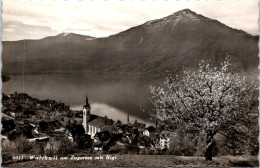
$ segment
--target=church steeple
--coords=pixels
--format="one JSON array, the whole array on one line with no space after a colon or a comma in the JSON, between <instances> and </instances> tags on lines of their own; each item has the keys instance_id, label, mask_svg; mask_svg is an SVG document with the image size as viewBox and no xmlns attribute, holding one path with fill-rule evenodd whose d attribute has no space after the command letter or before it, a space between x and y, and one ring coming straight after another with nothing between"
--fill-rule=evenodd
<instances>
[{"instance_id":1,"label":"church steeple","mask_svg":"<svg viewBox=\"0 0 260 168\"><path fill-rule=\"evenodd\" d=\"M90 111L91 108L89 104L87 94L86 97L85 101L86 100L84 107L83 105L83 123L82 123L86 133L88 132L88 123L90 119L91 116Z\"/></svg>"},{"instance_id":2,"label":"church steeple","mask_svg":"<svg viewBox=\"0 0 260 168\"><path fill-rule=\"evenodd\" d=\"M87 109L87 108L91 109L91 108L88 102L88 97L86 93L85 105L83 106L83 110L84 108Z\"/></svg>"}]
</instances>

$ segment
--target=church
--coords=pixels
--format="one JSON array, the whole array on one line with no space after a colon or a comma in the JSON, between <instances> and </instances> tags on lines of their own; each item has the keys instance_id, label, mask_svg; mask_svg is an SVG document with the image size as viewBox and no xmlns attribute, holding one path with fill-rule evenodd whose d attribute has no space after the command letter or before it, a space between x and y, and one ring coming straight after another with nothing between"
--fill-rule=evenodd
<instances>
[{"instance_id":1,"label":"church","mask_svg":"<svg viewBox=\"0 0 260 168\"><path fill-rule=\"evenodd\" d=\"M89 106L87 95L86 97L86 102L84 106L83 107L83 123L82 123L85 130L85 134L86 134L90 135L93 140L95 135L95 134L99 132L107 131L111 131L111 125L113 124L113 120L106 118L108 117L103 117L95 115L90 113L91 109L90 104Z\"/></svg>"}]
</instances>

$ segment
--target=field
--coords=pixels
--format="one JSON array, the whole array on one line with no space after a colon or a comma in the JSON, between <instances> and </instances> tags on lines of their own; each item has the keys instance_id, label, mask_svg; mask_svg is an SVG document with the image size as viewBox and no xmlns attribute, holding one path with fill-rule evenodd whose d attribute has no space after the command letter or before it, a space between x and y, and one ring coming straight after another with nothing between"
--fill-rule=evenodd
<instances>
[{"instance_id":1,"label":"field","mask_svg":"<svg viewBox=\"0 0 260 168\"><path fill-rule=\"evenodd\" d=\"M69 160L70 158L66 161L62 160L41 160L37 161L35 160L31 160L20 162L5 164L1 165L4 167L185 167L183 166L194 167L258 167L258 160L257 156L228 156L214 157L212 161L207 161L202 157L173 156L171 155L108 155L116 158L115 160L107 159L106 158L107 155L103 155L103 159L97 160L98 159L86 160Z\"/></svg>"}]
</instances>

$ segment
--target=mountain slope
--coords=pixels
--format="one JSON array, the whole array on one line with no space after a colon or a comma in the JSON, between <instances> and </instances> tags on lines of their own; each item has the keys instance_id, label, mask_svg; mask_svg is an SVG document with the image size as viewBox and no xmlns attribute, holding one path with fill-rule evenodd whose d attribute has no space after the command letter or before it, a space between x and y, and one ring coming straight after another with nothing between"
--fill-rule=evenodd
<instances>
[{"instance_id":1,"label":"mountain slope","mask_svg":"<svg viewBox=\"0 0 260 168\"><path fill-rule=\"evenodd\" d=\"M107 38L96 38L72 34L63 34L38 40L26 40L11 42L3 42L3 52L2 56L3 64L3 72L10 74L18 74L22 72L24 63L24 72L37 74L42 73L90 73L111 72L115 74L140 75L155 77L161 76L168 70L177 74L182 72L183 68L197 68L199 62L203 59L211 59L215 64L219 64L229 54L233 64L237 71L247 75L252 73L257 74L258 58L258 38L252 36L242 31L231 28L215 20L210 19L186 9L161 19L150 21Z\"/></svg>"}]
</instances>

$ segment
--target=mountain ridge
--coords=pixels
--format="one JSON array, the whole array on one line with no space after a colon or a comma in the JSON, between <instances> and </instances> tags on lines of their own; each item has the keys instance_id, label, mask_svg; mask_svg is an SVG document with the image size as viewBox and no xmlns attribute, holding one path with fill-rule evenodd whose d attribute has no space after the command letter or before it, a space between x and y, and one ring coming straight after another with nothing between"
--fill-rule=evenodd
<instances>
[{"instance_id":1,"label":"mountain ridge","mask_svg":"<svg viewBox=\"0 0 260 168\"><path fill-rule=\"evenodd\" d=\"M3 53L2 57L4 65L3 72L9 74L17 74L21 73L22 63L25 57L25 74L31 74L54 73L108 73L132 75L151 76L154 78L159 77L167 71L173 72L175 74L180 74L184 66L194 70L202 59L212 59L215 64L219 64L227 55L231 55L232 62L238 71L246 74L255 71L258 65L258 53L257 38L241 30L234 29L219 22L198 14L188 9L184 9L163 18L149 21L116 34L103 38L98 38L71 33L67 34L60 34L56 36L48 37L38 40L26 40L11 42L3 42Z\"/></svg>"},{"instance_id":2,"label":"mountain ridge","mask_svg":"<svg viewBox=\"0 0 260 168\"><path fill-rule=\"evenodd\" d=\"M147 21L142 24L135 26L112 35L110 35L106 37L95 37L87 35L81 34L70 32L65 32L57 34L58 35L44 37L39 39L26 39L11 41L2 41L5 42L9 42L22 41L26 40L27 41L32 40L32 41L36 40L40 40L51 37L56 37L70 35L78 36L82 36L88 38L88 37L91 38L99 39L108 38L108 37L116 35L129 30L133 28L134 28L145 25L145 24L154 22L163 20L163 19L174 16L177 14L182 14L187 12L192 14L198 17L203 18L206 20L209 20L217 22L230 28L231 29L238 31L240 31L250 36L257 37L259 36L257 35L253 35L248 33L243 30L231 27L225 24L224 24L217 20L213 19L211 19L195 12L187 8L186 9L180 10L172 14L165 17L159 19L155 19L153 20Z\"/></svg>"}]
</instances>

